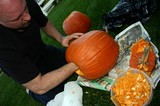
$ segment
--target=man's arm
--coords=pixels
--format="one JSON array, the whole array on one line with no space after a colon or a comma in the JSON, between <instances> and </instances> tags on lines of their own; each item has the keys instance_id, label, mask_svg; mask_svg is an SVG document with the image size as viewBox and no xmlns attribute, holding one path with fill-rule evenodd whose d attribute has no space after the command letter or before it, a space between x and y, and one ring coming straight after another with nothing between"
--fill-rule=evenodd
<instances>
[{"instance_id":1,"label":"man's arm","mask_svg":"<svg viewBox=\"0 0 160 106\"><path fill-rule=\"evenodd\" d=\"M45 33L52 38L56 39L59 43L62 43L62 40L63 36L52 23L48 20L48 21L44 27L42 28Z\"/></svg>"},{"instance_id":2,"label":"man's arm","mask_svg":"<svg viewBox=\"0 0 160 106\"><path fill-rule=\"evenodd\" d=\"M43 94L55 87L57 86L65 80L70 76L78 69L77 65L76 65L73 63L67 63L69 64L65 65L62 67L56 70L54 70L42 76L40 73L37 77L30 81L22 85L26 86L25 87L38 94Z\"/></svg>"},{"instance_id":3,"label":"man's arm","mask_svg":"<svg viewBox=\"0 0 160 106\"><path fill-rule=\"evenodd\" d=\"M63 36L52 23L48 20L47 24L42 28L45 33L52 38L56 39L62 46L67 47L68 47L69 44L71 40L76 39L83 35L83 33L74 33L68 36Z\"/></svg>"}]
</instances>

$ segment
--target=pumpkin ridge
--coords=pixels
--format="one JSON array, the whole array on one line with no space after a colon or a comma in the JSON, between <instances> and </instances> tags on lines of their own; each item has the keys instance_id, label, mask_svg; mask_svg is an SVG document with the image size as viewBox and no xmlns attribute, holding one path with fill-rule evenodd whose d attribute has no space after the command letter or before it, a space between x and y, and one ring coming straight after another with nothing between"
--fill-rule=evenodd
<instances>
[{"instance_id":1,"label":"pumpkin ridge","mask_svg":"<svg viewBox=\"0 0 160 106\"><path fill-rule=\"evenodd\" d=\"M111 46L115 44L116 43L111 42L109 45L107 44L102 48L104 49L100 48L102 49L93 56L95 57L92 57L90 61L91 61L95 60L96 62L95 58L98 58L96 57L102 54L100 53L106 50L104 48L108 47L107 46L111 47L109 46L113 47ZM111 56L115 54L111 53L115 50L113 48L112 51L106 53L109 53L105 55L108 56L108 54L112 54L109 56L113 57ZM108 60L106 64L110 63L110 61L114 58L107 58L107 60ZM105 66L105 65L104 64L104 66Z\"/></svg>"},{"instance_id":2,"label":"pumpkin ridge","mask_svg":"<svg viewBox=\"0 0 160 106\"><path fill-rule=\"evenodd\" d=\"M103 68L100 69L99 70L104 69L105 68L105 70L108 70L108 69L111 70L113 68L114 65L111 66L111 64L113 64L111 61L111 60L117 60L118 56L117 57L115 57L115 54L112 53L111 57L115 57L115 58L109 58L109 59L105 65L103 65ZM94 73L89 73L89 72L87 73L87 71L85 71L86 72L85 74L89 74L90 75L90 74L94 74ZM118 48L115 48L113 51L117 51L118 50ZM94 72L100 72L100 71L96 70ZM89 69L89 70L93 70L93 69ZM114 64L116 64L116 62ZM93 71L92 72L93 72ZM102 71L103 72L103 71ZM96 73L95 74L96 74Z\"/></svg>"},{"instance_id":3,"label":"pumpkin ridge","mask_svg":"<svg viewBox=\"0 0 160 106\"><path fill-rule=\"evenodd\" d=\"M78 28L79 29L77 25L74 23L73 22L71 26L68 26L68 24L63 26L66 27L70 32L71 33L77 32ZM66 34L70 34L67 32L66 30ZM64 22L67 23L68 23L68 21ZM75 18L71 19L74 20L74 19ZM76 30L75 31L75 29L76 29Z\"/></svg>"},{"instance_id":4,"label":"pumpkin ridge","mask_svg":"<svg viewBox=\"0 0 160 106\"><path fill-rule=\"evenodd\" d=\"M76 53L77 55L74 55L74 57L73 58L76 59L78 55L79 56L79 52L81 55L85 55L88 54L88 51L86 50L86 46L80 45L77 48L74 49L77 49L77 53ZM83 38L80 38L76 40L76 42L73 42L73 43L83 43L83 42L86 42L85 45L89 45L87 44L92 39L92 37L90 37L90 33L88 33L87 35L84 35L85 37L88 36L88 38L87 41L86 40L82 40ZM85 57L84 58L82 56L79 62L81 62L82 60L85 60L86 58ZM97 31L91 32L94 33L94 37L96 33L99 33ZM80 50L86 50L85 52L83 52L83 54L82 53ZM76 62L76 64L80 64ZM87 59L90 60L91 58ZM82 36L83 37L83 36ZM82 42L81 41L82 41ZM85 58L85 59L84 58Z\"/></svg>"},{"instance_id":5,"label":"pumpkin ridge","mask_svg":"<svg viewBox=\"0 0 160 106\"><path fill-rule=\"evenodd\" d=\"M74 43L73 41L70 46L68 47L72 46L72 43L75 45L75 44L82 43L83 45L83 42L87 42L84 44L87 45L89 44L85 44L87 43L91 40L90 39L94 38L89 36L92 36L90 35L94 36L98 33L99 34L98 30L94 30L96 31L92 31L87 33L83 36L82 36L78 39L76 39ZM77 56L81 55L79 54L84 55L86 55L88 52L86 49L86 46L80 45L77 47L75 47L76 51L76 53L74 53L78 55L74 55L73 54L72 60L76 60ZM86 58L85 57L81 57L79 61L80 62L74 61L76 65L77 64L80 68L81 67L84 65L80 66L78 65L82 63L79 63L84 60L86 60ZM83 54L82 53L80 50L83 50L81 51L85 50L87 51L83 52ZM87 36L87 39L82 39L85 38L86 38ZM74 47L71 48L74 49ZM89 58L88 60L90 60ZM80 70L82 70L81 68ZM92 35L93 34L95 35Z\"/></svg>"},{"instance_id":6,"label":"pumpkin ridge","mask_svg":"<svg viewBox=\"0 0 160 106\"><path fill-rule=\"evenodd\" d=\"M84 24L77 21L76 17L74 18L73 16L72 20L74 21L72 25L72 28L73 28L74 25L75 31L71 33L77 32L81 32L82 31L83 33L84 30L82 26L84 25ZM79 29L80 26L82 29ZM76 28L75 29L75 27L76 27ZM72 29L72 30L73 30L74 29ZM81 31L78 31L79 30Z\"/></svg>"},{"instance_id":7,"label":"pumpkin ridge","mask_svg":"<svg viewBox=\"0 0 160 106\"><path fill-rule=\"evenodd\" d=\"M102 31L100 32L97 31L93 33L95 34L91 36L93 37L88 38L87 41L89 41L84 44L89 45L91 44L86 44L89 42L90 43L90 40L95 39L95 37L96 37L101 33L102 33ZM83 55L87 55L88 54L89 55L90 54L86 49L86 46L80 45L80 46L84 48L81 48L77 47L81 50L86 50L84 53ZM91 61L95 58L90 56L91 57L87 59L88 61ZM84 58L83 57L82 56L81 61L78 62L81 62L85 58L86 61L86 59L85 56ZM95 54L94 52L94 56L98 53L97 51ZM79 51L76 56L78 56L78 53L82 53ZM101 36L104 37L105 37L105 35ZM83 40L84 42L86 41L84 40ZM108 44L107 42L106 45ZM86 36L85 34L84 36ZM91 49L91 48L90 47L90 49ZM101 49L102 49L102 48L101 47ZM77 49L77 51L78 51L78 50ZM101 51L100 50L100 52L101 52ZM76 58L76 57L75 56L75 58ZM77 62L77 64L78 64L78 63Z\"/></svg>"},{"instance_id":8,"label":"pumpkin ridge","mask_svg":"<svg viewBox=\"0 0 160 106\"><path fill-rule=\"evenodd\" d=\"M85 33L88 31L91 26L91 21L89 17L85 14L81 12L77 11L72 11L74 12L71 12L67 18L66 17L63 23L63 28L64 32L68 35L70 35L76 32Z\"/></svg>"},{"instance_id":9,"label":"pumpkin ridge","mask_svg":"<svg viewBox=\"0 0 160 106\"><path fill-rule=\"evenodd\" d=\"M111 41L107 43L106 44L103 48L100 48L102 49L98 52L97 52L96 56L97 55L101 52L106 50L103 49L107 47L111 47L115 45L116 45L116 40L115 42L111 42ZM111 50L107 52L109 54L106 54L106 56L114 51L114 49ZM118 45L118 44L117 43L117 45Z\"/></svg>"},{"instance_id":10,"label":"pumpkin ridge","mask_svg":"<svg viewBox=\"0 0 160 106\"><path fill-rule=\"evenodd\" d=\"M93 70L95 68L93 66L95 65L91 66L91 69L87 68L89 69L87 70L92 70L91 74L90 72L88 72L85 68L86 71L83 72L86 74L87 76L87 74L91 76L92 74L93 76L99 73L102 73L103 72L106 74L107 73L106 71L105 73L102 69L106 68L104 69L107 70L111 70L112 69L114 65L111 66L111 64L113 64L111 61L115 60L116 61L118 57L117 55L117 57L115 56L116 54L111 53L113 52L117 52L119 50L117 46L117 49L115 46L114 50L113 48L111 52L110 50L111 55L109 56L114 57L116 58L110 58L106 59L108 60L106 64L107 65L100 66L103 67L98 69L103 71L99 71L97 70ZM99 54L101 54L99 53L106 50L102 49L101 48L101 52L100 50L97 54L94 55L97 56ZM116 42L112 42L111 41L110 46L115 45ZM93 59L97 57L93 57L92 60L89 61L91 61L95 60L95 61L97 60ZM104 48L106 48L107 44L106 44ZM113 63L116 64L116 63L117 62ZM98 73L96 73L97 71Z\"/></svg>"}]
</instances>

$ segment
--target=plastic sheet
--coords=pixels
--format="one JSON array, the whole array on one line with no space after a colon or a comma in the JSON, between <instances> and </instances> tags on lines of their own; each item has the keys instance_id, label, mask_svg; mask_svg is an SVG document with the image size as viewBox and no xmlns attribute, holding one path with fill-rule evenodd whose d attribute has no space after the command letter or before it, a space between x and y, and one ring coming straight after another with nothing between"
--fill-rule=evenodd
<instances>
[{"instance_id":1,"label":"plastic sheet","mask_svg":"<svg viewBox=\"0 0 160 106\"><path fill-rule=\"evenodd\" d=\"M153 12L155 12L156 8L156 0L121 0L111 11L104 14L102 18L103 22L103 28L104 30L106 26L109 29L113 29L119 27L120 27L124 24L129 24L129 25L138 21L141 21L141 23L145 23L149 19Z\"/></svg>"}]
</instances>

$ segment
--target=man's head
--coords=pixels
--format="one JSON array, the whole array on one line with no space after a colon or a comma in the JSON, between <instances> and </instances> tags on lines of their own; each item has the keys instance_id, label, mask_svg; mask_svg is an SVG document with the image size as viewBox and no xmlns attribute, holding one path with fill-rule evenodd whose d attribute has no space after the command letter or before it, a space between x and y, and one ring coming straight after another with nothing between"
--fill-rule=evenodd
<instances>
[{"instance_id":1,"label":"man's head","mask_svg":"<svg viewBox=\"0 0 160 106\"><path fill-rule=\"evenodd\" d=\"M26 3L26 1L24 0L1 0L0 5L1 9L0 7L0 24L3 26L10 28L17 29L21 29L27 27L29 25L31 17L28 10Z\"/></svg>"}]
</instances>

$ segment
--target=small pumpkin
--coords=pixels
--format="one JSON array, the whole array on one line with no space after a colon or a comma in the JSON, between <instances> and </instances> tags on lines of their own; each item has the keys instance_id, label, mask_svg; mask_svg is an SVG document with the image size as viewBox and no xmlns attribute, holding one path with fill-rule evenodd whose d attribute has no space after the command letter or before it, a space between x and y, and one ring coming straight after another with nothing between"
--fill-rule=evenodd
<instances>
[{"instance_id":1,"label":"small pumpkin","mask_svg":"<svg viewBox=\"0 0 160 106\"><path fill-rule=\"evenodd\" d=\"M118 45L110 35L104 31L97 30L93 30L84 34L84 35L77 39L72 42L69 46L66 51L66 58L67 62L73 62L79 66L79 70L76 71L76 73L84 78L89 79L95 79L100 78L108 73L115 65L117 61L119 53L119 47Z\"/></svg>"},{"instance_id":2,"label":"small pumpkin","mask_svg":"<svg viewBox=\"0 0 160 106\"><path fill-rule=\"evenodd\" d=\"M70 35L77 32L84 33L86 33L89 29L91 25L91 21L89 17L85 14L81 12L77 11L75 11L71 12L71 14L64 20L63 24L63 28L64 32L68 35Z\"/></svg>"},{"instance_id":3,"label":"small pumpkin","mask_svg":"<svg viewBox=\"0 0 160 106\"><path fill-rule=\"evenodd\" d=\"M150 43L150 42L147 41L143 39L141 39L135 43L131 48L131 52L130 63L130 67L131 67L142 70L142 71L149 72L148 74L150 74L150 73L153 69L155 65L155 62L156 56L154 52Z\"/></svg>"}]
</instances>

